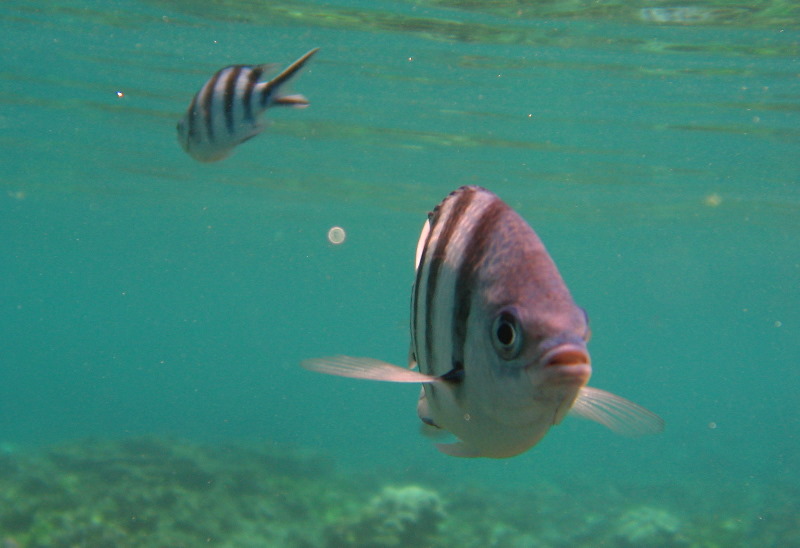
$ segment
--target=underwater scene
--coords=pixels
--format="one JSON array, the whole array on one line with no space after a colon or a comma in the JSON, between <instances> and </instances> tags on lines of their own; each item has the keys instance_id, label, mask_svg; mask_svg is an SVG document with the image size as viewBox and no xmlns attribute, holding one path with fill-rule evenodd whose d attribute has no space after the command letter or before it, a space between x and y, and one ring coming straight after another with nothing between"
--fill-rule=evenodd
<instances>
[{"instance_id":1,"label":"underwater scene","mask_svg":"<svg viewBox=\"0 0 800 548\"><path fill-rule=\"evenodd\" d=\"M800 141L800 4L792 1L674 0L276 0L9 0L1 3L0 142L0 544L1 548L224 547L698 548L800 546ZM528 223L546 246L534 268L521 259L537 237L486 219L503 203ZM458 200L477 186L495 193L476 213ZM497 317L477 306L498 294L515 296ZM557 287L546 299L527 299L520 286Z\"/></svg>"}]
</instances>

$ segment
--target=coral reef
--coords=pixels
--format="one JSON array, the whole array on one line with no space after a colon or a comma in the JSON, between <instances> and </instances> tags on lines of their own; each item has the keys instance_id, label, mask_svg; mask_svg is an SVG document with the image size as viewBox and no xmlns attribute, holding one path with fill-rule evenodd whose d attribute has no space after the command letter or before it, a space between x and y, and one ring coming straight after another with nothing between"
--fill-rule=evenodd
<instances>
[{"instance_id":1,"label":"coral reef","mask_svg":"<svg viewBox=\"0 0 800 548\"><path fill-rule=\"evenodd\" d=\"M682 542L679 534L680 522L674 515L663 509L646 506L628 510L619 519L616 535L622 546L627 546L641 548L655 548L663 546L679 546Z\"/></svg>"},{"instance_id":2,"label":"coral reef","mask_svg":"<svg viewBox=\"0 0 800 548\"><path fill-rule=\"evenodd\" d=\"M543 480L514 493L480 485L466 485L461 478L432 478L422 481L419 473L402 478L383 473L374 476L340 473L321 455L264 444L210 445L155 438L136 438L113 441L76 441L34 451L16 448L0 451L0 547L5 548L213 547L358 548L587 548L601 545L612 548L707 548L797 545L799 527L794 505L799 489L791 481L748 488L745 497L728 495L722 486L709 487L694 481L648 489L641 486L560 485Z\"/></svg>"},{"instance_id":3,"label":"coral reef","mask_svg":"<svg viewBox=\"0 0 800 548\"><path fill-rule=\"evenodd\" d=\"M329 528L326 543L331 548L358 547L369 548L437 545L439 527L445 518L442 500L436 492L416 485L399 486L387 486L354 516L345 519Z\"/></svg>"},{"instance_id":4,"label":"coral reef","mask_svg":"<svg viewBox=\"0 0 800 548\"><path fill-rule=\"evenodd\" d=\"M263 546L266 541L287 545L313 545L318 541L297 524L315 510L307 501L314 489L314 482L330 468L322 459L268 448L227 447L211 448L176 441L142 438L110 442L84 442L58 446L16 461L0 465L0 537L26 548L65 546L93 547L162 546L196 546L200 541L215 546Z\"/></svg>"}]
</instances>

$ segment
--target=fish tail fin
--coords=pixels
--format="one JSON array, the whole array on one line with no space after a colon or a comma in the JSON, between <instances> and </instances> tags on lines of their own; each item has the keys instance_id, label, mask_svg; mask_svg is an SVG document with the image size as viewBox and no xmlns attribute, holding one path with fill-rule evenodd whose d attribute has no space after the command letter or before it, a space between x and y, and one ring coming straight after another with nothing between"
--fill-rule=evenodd
<instances>
[{"instance_id":1,"label":"fish tail fin","mask_svg":"<svg viewBox=\"0 0 800 548\"><path fill-rule=\"evenodd\" d=\"M294 94L296 95L291 95L276 97L272 103L276 105L297 108L304 108L309 106L309 101L305 96L298 94Z\"/></svg>"},{"instance_id":2,"label":"fish tail fin","mask_svg":"<svg viewBox=\"0 0 800 548\"><path fill-rule=\"evenodd\" d=\"M371 380L407 383L422 383L439 382L439 378L435 377L375 359L339 355L328 357L310 359L302 361L301 366L309 370L334 375Z\"/></svg>"},{"instance_id":3,"label":"fish tail fin","mask_svg":"<svg viewBox=\"0 0 800 548\"><path fill-rule=\"evenodd\" d=\"M320 48L314 48L305 54L264 85L263 89L261 91L262 97L261 101L263 105L273 92L298 72L304 65Z\"/></svg>"},{"instance_id":4,"label":"fish tail fin","mask_svg":"<svg viewBox=\"0 0 800 548\"><path fill-rule=\"evenodd\" d=\"M664 420L654 413L635 403L624 398L596 388L586 386L581 388L572 408L571 413L599 423L607 427L616 433L634 437L658 433L664 430Z\"/></svg>"}]
</instances>

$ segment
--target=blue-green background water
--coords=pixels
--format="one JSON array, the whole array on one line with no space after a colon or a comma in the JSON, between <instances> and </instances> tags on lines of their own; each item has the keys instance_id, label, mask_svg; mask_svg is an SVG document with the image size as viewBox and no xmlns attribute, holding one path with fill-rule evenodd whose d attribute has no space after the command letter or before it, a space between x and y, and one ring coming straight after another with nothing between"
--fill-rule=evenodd
<instances>
[{"instance_id":1,"label":"blue-green background water","mask_svg":"<svg viewBox=\"0 0 800 548\"><path fill-rule=\"evenodd\" d=\"M87 437L173 436L203 442L261 439L323 451L342 469L471 483L489 490L571 481L588 491L632 483L644 488L678 484L703 492L709 501L800 482L800 374L800 31L800 14L790 3L759 11L720 3L692 3L694 11L655 11L678 4L651 2L564 4L402 2L289 3L157 1L82 2L62 0L41 5L12 1L0 5L3 62L0 74L0 256L0 442L12 446L40 446ZM408 303L415 245L425 214L453 188L478 183L497 193L528 220L545 242L592 327L593 385L632 399L664 416L668 428L659 436L627 440L589 422L567 419L530 452L510 460L460 460L441 455L418 432L415 388L314 375L298 367L300 359L335 353L370 356L401 364L406 360ZM175 140L175 124L200 86L217 68L234 63L289 63L314 46L322 49L291 86L312 101L308 110L270 110L271 127L220 164L200 165L184 154ZM333 247L325 235L336 224L348 231L345 244Z\"/></svg>"}]
</instances>

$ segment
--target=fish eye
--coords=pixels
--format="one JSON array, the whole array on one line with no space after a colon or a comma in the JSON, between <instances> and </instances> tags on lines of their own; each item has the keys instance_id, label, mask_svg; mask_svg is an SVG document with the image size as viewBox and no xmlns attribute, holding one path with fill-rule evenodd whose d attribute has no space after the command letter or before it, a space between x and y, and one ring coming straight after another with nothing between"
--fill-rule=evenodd
<instances>
[{"instance_id":1,"label":"fish eye","mask_svg":"<svg viewBox=\"0 0 800 548\"><path fill-rule=\"evenodd\" d=\"M492 325L491 332L492 342L495 349L501 357L506 360L514 359L520 352L522 345L522 332L519 325L519 321L513 313L509 311L502 311L495 319Z\"/></svg>"}]
</instances>

